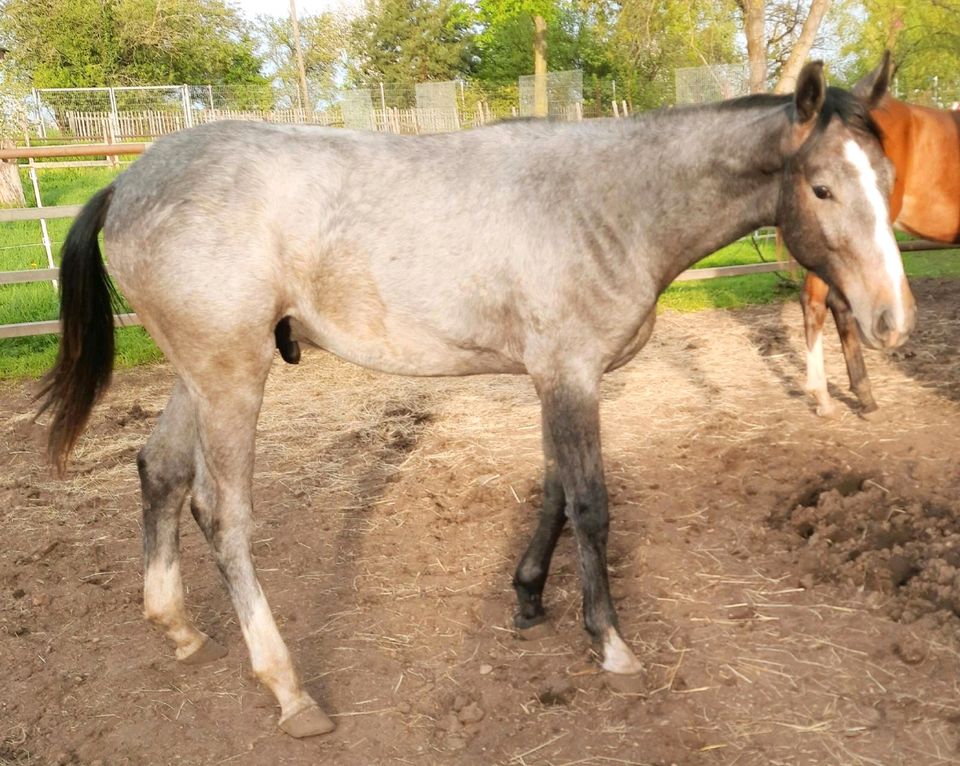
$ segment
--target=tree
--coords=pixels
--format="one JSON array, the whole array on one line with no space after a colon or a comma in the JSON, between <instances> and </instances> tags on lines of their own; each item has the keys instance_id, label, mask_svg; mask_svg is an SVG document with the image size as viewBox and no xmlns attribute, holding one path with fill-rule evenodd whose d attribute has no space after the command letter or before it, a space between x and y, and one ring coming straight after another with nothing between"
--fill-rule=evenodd
<instances>
[{"instance_id":1,"label":"tree","mask_svg":"<svg viewBox=\"0 0 960 766\"><path fill-rule=\"evenodd\" d=\"M341 17L328 12L317 15L300 17L299 23L306 76L311 108L319 102L332 100L338 85L338 78L344 69L348 29ZM274 72L274 86L278 93L278 102L294 104L298 102L298 75L291 26L287 19L267 16L260 16L256 24L258 34L262 41L262 52L270 71Z\"/></svg>"},{"instance_id":2,"label":"tree","mask_svg":"<svg viewBox=\"0 0 960 766\"><path fill-rule=\"evenodd\" d=\"M896 88L903 98L916 101L935 100L945 103L960 99L960 4L943 0L854 0L845 8L846 12L841 24L845 73L849 82L853 82L876 65L885 49L891 50L896 67Z\"/></svg>"},{"instance_id":3,"label":"tree","mask_svg":"<svg viewBox=\"0 0 960 766\"><path fill-rule=\"evenodd\" d=\"M625 0L615 20L610 38L610 53L617 79L635 108L651 108L670 102L674 94L674 73L677 68L732 62L738 58L736 47L736 28L733 2L728 0L690 0L684 3L662 3L655 0Z\"/></svg>"},{"instance_id":4,"label":"tree","mask_svg":"<svg viewBox=\"0 0 960 766\"><path fill-rule=\"evenodd\" d=\"M779 92L792 91L800 70L808 57L813 46L821 23L831 4L831 0L804 0L772 2L768 0L737 0L743 18L750 74L749 79L750 92L766 91L771 73L770 62L774 63L774 78L777 82L775 90Z\"/></svg>"},{"instance_id":5,"label":"tree","mask_svg":"<svg viewBox=\"0 0 960 766\"><path fill-rule=\"evenodd\" d=\"M351 42L352 54L349 72L352 80L358 83L374 81L401 83L411 83L435 80L448 80L467 75L472 71L475 61L473 38L474 15L470 7L459 0L368 0L366 12L354 21L351 28Z\"/></svg>"},{"instance_id":6,"label":"tree","mask_svg":"<svg viewBox=\"0 0 960 766\"><path fill-rule=\"evenodd\" d=\"M537 33L537 17L545 27L544 41L548 52L550 71L560 71L573 68L590 69L584 55L589 36L587 7L563 0L479 0L478 11L481 30L477 37L477 47L479 56L478 75L484 81L497 84L516 83L518 76L534 74L535 68L534 43Z\"/></svg>"},{"instance_id":7,"label":"tree","mask_svg":"<svg viewBox=\"0 0 960 766\"><path fill-rule=\"evenodd\" d=\"M8 58L14 71L37 87L72 87L141 84L195 84L267 86L248 25L236 9L224 0L5 0L0 0L0 44L9 49Z\"/></svg>"},{"instance_id":8,"label":"tree","mask_svg":"<svg viewBox=\"0 0 960 766\"><path fill-rule=\"evenodd\" d=\"M14 146L13 137L21 137L26 132L27 126L25 103L28 91L7 73L1 50L0 52L0 149L10 148ZM10 205L20 207L25 206L25 199L17 162L0 160L0 206Z\"/></svg>"}]
</instances>

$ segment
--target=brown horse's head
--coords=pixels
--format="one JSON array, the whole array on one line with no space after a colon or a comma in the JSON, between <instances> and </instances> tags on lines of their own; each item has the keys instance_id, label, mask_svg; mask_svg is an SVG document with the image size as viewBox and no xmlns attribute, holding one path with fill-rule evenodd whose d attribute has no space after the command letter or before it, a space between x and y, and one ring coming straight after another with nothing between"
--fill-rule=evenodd
<instances>
[{"instance_id":1,"label":"brown horse's head","mask_svg":"<svg viewBox=\"0 0 960 766\"><path fill-rule=\"evenodd\" d=\"M808 64L800 74L793 104L793 122L788 134L788 159L778 207L778 222L787 245L798 261L838 290L848 301L866 342L875 347L896 347L906 339L915 321L915 307L889 220L888 202L893 181L892 167L884 155L879 131L869 112L886 93L888 68L874 81L867 98L826 86L820 62Z\"/></svg>"}]
</instances>

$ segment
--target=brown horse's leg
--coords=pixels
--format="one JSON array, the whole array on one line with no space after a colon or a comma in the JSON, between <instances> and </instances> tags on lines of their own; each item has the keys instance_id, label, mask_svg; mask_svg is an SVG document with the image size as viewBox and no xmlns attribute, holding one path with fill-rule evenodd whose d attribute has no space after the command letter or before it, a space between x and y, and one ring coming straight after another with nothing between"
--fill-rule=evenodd
<instances>
[{"instance_id":1,"label":"brown horse's leg","mask_svg":"<svg viewBox=\"0 0 960 766\"><path fill-rule=\"evenodd\" d=\"M517 568L513 583L518 599L518 611L514 619L516 627L523 629L531 627L543 621L546 615L542 603L542 595L555 547L566 521L564 488L557 468L556 453L548 424L544 418L543 427L543 447L545 462L542 505L536 530Z\"/></svg>"},{"instance_id":2,"label":"brown horse's leg","mask_svg":"<svg viewBox=\"0 0 960 766\"><path fill-rule=\"evenodd\" d=\"M872 412L878 409L866 369L857 325L848 305L835 291L830 291L827 298L827 303L835 319L846 363L851 389L860 401L864 412Z\"/></svg>"},{"instance_id":3,"label":"brown horse's leg","mask_svg":"<svg viewBox=\"0 0 960 766\"><path fill-rule=\"evenodd\" d=\"M169 402L154 431L138 458L143 501L144 613L146 618L160 627L175 645L177 659L188 664L195 664L221 658L226 651L194 627L186 613L180 569L179 524L181 510L194 477L194 449L196 442L195 416L188 392L182 382L178 381Z\"/></svg>"},{"instance_id":4,"label":"brown horse's leg","mask_svg":"<svg viewBox=\"0 0 960 766\"><path fill-rule=\"evenodd\" d=\"M255 674L273 692L281 707L280 728L290 735L300 737L322 734L332 730L335 726L303 688L260 585L251 556L252 478L256 427L264 386L273 350L273 338L265 336L258 347L237 345L223 353L222 359L205 360L200 373L190 381L196 408L200 455L196 463L192 508L194 516L212 547L238 616Z\"/></svg>"},{"instance_id":5,"label":"brown horse's leg","mask_svg":"<svg viewBox=\"0 0 960 766\"><path fill-rule=\"evenodd\" d=\"M608 503L601 456L598 389L598 379L586 385L580 375L565 376L553 374L548 385L538 384L543 410L543 422L549 433L555 455L556 467L565 497L565 512L573 527L579 552L585 626L592 637L602 647L603 668L611 672L626 674L639 672L641 665L619 633L617 616L612 603L609 585L606 553L609 524Z\"/></svg>"},{"instance_id":6,"label":"brown horse's leg","mask_svg":"<svg viewBox=\"0 0 960 766\"><path fill-rule=\"evenodd\" d=\"M828 392L822 344L823 328L827 311L826 302L830 287L812 272L808 272L801 294L807 352L807 374L806 391L814 396L817 402L816 414L827 417L835 413L835 406Z\"/></svg>"}]
</instances>

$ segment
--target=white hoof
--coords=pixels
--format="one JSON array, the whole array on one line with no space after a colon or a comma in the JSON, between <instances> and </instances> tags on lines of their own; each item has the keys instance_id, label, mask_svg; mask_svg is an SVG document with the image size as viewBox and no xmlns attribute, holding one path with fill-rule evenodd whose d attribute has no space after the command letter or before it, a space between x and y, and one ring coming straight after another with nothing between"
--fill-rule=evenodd
<instances>
[{"instance_id":1,"label":"white hoof","mask_svg":"<svg viewBox=\"0 0 960 766\"><path fill-rule=\"evenodd\" d=\"M631 650L619 635L615 628L608 628L603 641L603 657L602 668L609 672L622 675L629 675L639 673L642 669L642 665Z\"/></svg>"}]
</instances>

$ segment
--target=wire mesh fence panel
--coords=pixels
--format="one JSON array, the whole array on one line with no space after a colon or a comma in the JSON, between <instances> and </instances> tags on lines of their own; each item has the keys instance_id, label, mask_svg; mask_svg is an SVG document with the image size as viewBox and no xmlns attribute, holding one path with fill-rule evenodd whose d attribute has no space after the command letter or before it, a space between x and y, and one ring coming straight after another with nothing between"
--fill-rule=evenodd
<instances>
[{"instance_id":1,"label":"wire mesh fence panel","mask_svg":"<svg viewBox=\"0 0 960 766\"><path fill-rule=\"evenodd\" d=\"M369 88L343 91L339 105L342 116L343 126L347 128L363 130L376 130L377 126L374 112L372 92Z\"/></svg>"},{"instance_id":2,"label":"wire mesh fence panel","mask_svg":"<svg viewBox=\"0 0 960 766\"><path fill-rule=\"evenodd\" d=\"M746 64L719 64L710 66L679 68L675 70L676 104L708 103L738 97L749 93L749 72Z\"/></svg>"},{"instance_id":3,"label":"wire mesh fence panel","mask_svg":"<svg viewBox=\"0 0 960 766\"><path fill-rule=\"evenodd\" d=\"M577 119L570 116L577 113L575 104L580 104L582 111L583 93L583 74L581 70L569 70L546 73L547 116L559 119ZM537 76L533 75L519 76L519 116L524 117L535 116L535 107Z\"/></svg>"},{"instance_id":4,"label":"wire mesh fence panel","mask_svg":"<svg viewBox=\"0 0 960 766\"><path fill-rule=\"evenodd\" d=\"M423 119L423 132L444 132L460 129L459 104L458 94L460 90L456 81L442 81L419 83L415 84L416 106Z\"/></svg>"}]
</instances>

